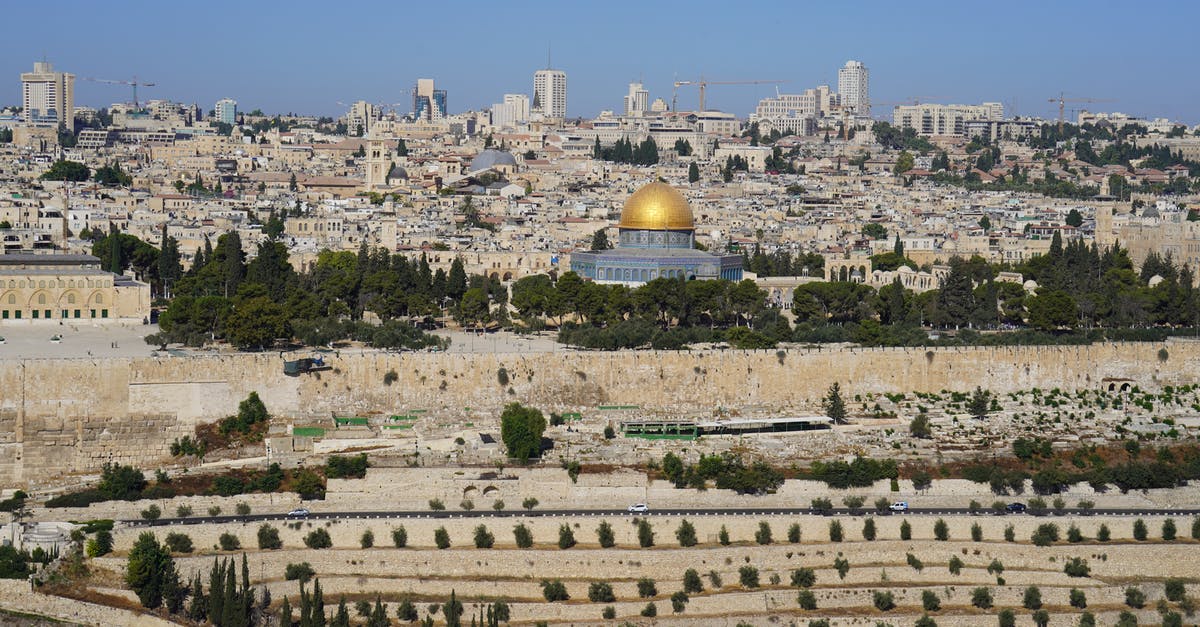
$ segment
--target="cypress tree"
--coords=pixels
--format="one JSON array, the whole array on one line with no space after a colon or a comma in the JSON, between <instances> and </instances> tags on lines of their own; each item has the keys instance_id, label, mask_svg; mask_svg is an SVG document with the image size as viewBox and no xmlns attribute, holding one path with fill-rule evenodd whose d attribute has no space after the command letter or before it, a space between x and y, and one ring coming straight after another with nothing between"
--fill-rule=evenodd
<instances>
[{"instance_id":1,"label":"cypress tree","mask_svg":"<svg viewBox=\"0 0 1200 627\"><path fill-rule=\"evenodd\" d=\"M293 613L288 599L285 595L280 609L279 620L281 627L292 627L293 623Z\"/></svg>"}]
</instances>

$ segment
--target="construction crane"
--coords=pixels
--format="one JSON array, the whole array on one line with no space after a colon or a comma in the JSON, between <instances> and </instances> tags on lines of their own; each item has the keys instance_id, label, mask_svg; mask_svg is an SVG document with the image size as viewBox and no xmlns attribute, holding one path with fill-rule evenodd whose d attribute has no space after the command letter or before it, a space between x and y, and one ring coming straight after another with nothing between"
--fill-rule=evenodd
<instances>
[{"instance_id":1,"label":"construction crane","mask_svg":"<svg viewBox=\"0 0 1200 627\"><path fill-rule=\"evenodd\" d=\"M1049 98L1048 102L1058 104L1058 129L1060 136L1063 128L1065 109L1065 103L1097 103L1112 102L1115 100L1109 99L1079 98L1066 98L1065 93L1061 92L1057 98Z\"/></svg>"},{"instance_id":2,"label":"construction crane","mask_svg":"<svg viewBox=\"0 0 1200 627\"><path fill-rule=\"evenodd\" d=\"M93 82L109 84L127 85L132 87L134 110L139 108L137 93L138 86L148 87L155 86L157 83L141 81L135 76L130 80L121 80L101 79L88 77L84 77L83 80Z\"/></svg>"},{"instance_id":3,"label":"construction crane","mask_svg":"<svg viewBox=\"0 0 1200 627\"><path fill-rule=\"evenodd\" d=\"M677 92L677 88L681 86L698 85L699 89L699 111L705 111L706 90L708 85L743 85L772 84L776 85L789 82L785 80L752 80L730 81L709 81L702 78L694 81L693 80L675 81L672 102L672 111L676 111Z\"/></svg>"}]
</instances>

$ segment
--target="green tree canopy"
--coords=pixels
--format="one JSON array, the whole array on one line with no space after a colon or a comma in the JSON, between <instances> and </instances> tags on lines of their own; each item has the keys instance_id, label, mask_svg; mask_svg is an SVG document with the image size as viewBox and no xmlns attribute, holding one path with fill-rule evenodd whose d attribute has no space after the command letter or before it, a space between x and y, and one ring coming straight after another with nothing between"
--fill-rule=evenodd
<instances>
[{"instance_id":1,"label":"green tree canopy","mask_svg":"<svg viewBox=\"0 0 1200 627\"><path fill-rule=\"evenodd\" d=\"M530 407L526 407L518 403L509 403L501 415L501 438L507 450L509 457L524 461L540 453L541 438L547 424L545 418L540 410Z\"/></svg>"}]
</instances>

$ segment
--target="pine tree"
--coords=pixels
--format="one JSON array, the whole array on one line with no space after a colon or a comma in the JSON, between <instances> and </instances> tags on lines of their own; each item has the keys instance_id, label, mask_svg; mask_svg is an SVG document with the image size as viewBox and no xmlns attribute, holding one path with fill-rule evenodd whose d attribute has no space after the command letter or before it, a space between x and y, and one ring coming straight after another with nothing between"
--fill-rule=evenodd
<instances>
[{"instance_id":1,"label":"pine tree","mask_svg":"<svg viewBox=\"0 0 1200 627\"><path fill-rule=\"evenodd\" d=\"M350 618L344 595L342 596L339 601L338 609L333 620L330 624L330 627L350 627Z\"/></svg>"},{"instance_id":2,"label":"pine tree","mask_svg":"<svg viewBox=\"0 0 1200 627\"><path fill-rule=\"evenodd\" d=\"M688 174L688 183L697 183L700 179L700 174L698 166L694 161L689 165Z\"/></svg>"},{"instance_id":3,"label":"pine tree","mask_svg":"<svg viewBox=\"0 0 1200 627\"><path fill-rule=\"evenodd\" d=\"M826 414L830 418L837 424L845 423L846 413L844 402L840 394L840 386L838 382L834 382L829 389L828 393L825 398L823 404Z\"/></svg>"},{"instance_id":4,"label":"pine tree","mask_svg":"<svg viewBox=\"0 0 1200 627\"><path fill-rule=\"evenodd\" d=\"M446 294L456 301L460 301L467 288L467 278L463 262L461 257L456 257L452 263L447 281Z\"/></svg>"}]
</instances>

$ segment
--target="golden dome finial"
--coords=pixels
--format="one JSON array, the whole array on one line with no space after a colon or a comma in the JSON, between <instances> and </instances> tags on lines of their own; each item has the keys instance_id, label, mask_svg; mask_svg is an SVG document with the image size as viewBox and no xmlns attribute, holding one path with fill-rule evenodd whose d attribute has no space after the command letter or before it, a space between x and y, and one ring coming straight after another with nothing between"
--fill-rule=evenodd
<instances>
[{"instance_id":1,"label":"golden dome finial","mask_svg":"<svg viewBox=\"0 0 1200 627\"><path fill-rule=\"evenodd\" d=\"M655 181L640 188L627 199L622 211L619 228L643 230L691 230L695 228L693 214L685 198L676 190L666 183Z\"/></svg>"}]
</instances>

